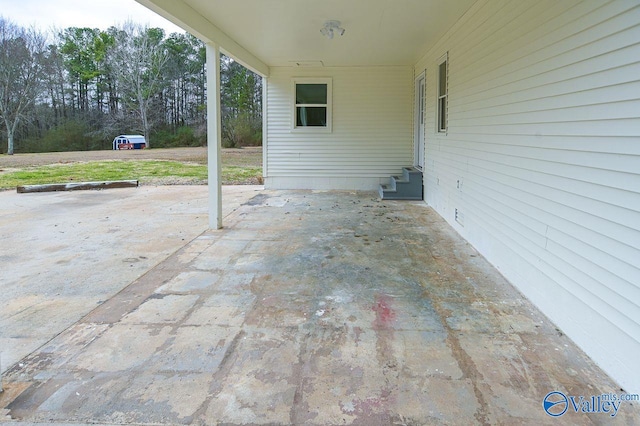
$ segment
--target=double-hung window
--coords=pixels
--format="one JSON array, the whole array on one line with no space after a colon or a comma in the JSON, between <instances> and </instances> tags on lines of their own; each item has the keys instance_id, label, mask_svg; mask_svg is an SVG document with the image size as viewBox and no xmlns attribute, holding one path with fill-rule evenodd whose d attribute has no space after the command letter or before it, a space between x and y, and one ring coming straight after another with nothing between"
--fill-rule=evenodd
<instances>
[{"instance_id":1,"label":"double-hung window","mask_svg":"<svg viewBox=\"0 0 640 426\"><path fill-rule=\"evenodd\" d=\"M312 130L331 131L331 79L324 78L322 79L295 79L293 88L295 98L293 127L297 130Z\"/></svg>"},{"instance_id":2,"label":"double-hung window","mask_svg":"<svg viewBox=\"0 0 640 426\"><path fill-rule=\"evenodd\" d=\"M445 133L447 132L448 120L447 113L448 105L448 59L446 54L441 60L438 67L438 106L437 110L438 114L438 132Z\"/></svg>"}]
</instances>

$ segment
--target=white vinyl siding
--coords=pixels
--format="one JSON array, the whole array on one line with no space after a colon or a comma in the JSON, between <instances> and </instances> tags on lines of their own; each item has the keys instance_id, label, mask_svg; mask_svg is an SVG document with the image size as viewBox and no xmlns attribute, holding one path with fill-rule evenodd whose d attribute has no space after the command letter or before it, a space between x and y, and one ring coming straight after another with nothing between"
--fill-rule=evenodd
<instances>
[{"instance_id":1,"label":"white vinyl siding","mask_svg":"<svg viewBox=\"0 0 640 426\"><path fill-rule=\"evenodd\" d=\"M390 175L400 173L403 166L411 165L413 160L413 122L412 115L413 93L413 71L411 67L287 68L273 67L267 83L266 124L267 174L264 184L269 188L287 188L376 189L379 183L388 181ZM294 100L292 92L292 81L311 81L318 78L329 78L332 83L332 132L315 132L311 129L293 130L294 118Z\"/></svg>"},{"instance_id":2,"label":"white vinyl siding","mask_svg":"<svg viewBox=\"0 0 640 426\"><path fill-rule=\"evenodd\" d=\"M427 126L425 165L426 200L606 371L630 392L640 381L640 269L640 4L636 1L513 1L481 0L415 65L416 72L427 68ZM437 129L438 61L448 51L448 122L446 139ZM464 218L464 227L455 221L456 209Z\"/></svg>"}]
</instances>

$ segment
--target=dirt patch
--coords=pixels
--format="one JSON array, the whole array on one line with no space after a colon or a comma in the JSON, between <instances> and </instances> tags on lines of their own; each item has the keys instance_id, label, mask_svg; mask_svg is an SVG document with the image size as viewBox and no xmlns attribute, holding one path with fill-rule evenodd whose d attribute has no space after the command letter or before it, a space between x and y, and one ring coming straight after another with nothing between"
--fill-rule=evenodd
<instances>
[{"instance_id":1,"label":"dirt patch","mask_svg":"<svg viewBox=\"0 0 640 426\"><path fill-rule=\"evenodd\" d=\"M12 172L32 167L88 162L158 160L175 161L184 163L207 164L207 147L186 147L182 148L131 150L116 151L112 150L38 153L16 154L11 156L5 155L0 155L0 174ZM262 147L246 147L244 148L228 148L222 149L222 163L223 167L239 169L248 168L262 168ZM180 185L207 184L205 179L174 177L160 177L145 181L144 185ZM231 177L223 178L223 185L263 185L262 176L238 176L231 173Z\"/></svg>"},{"instance_id":2,"label":"dirt patch","mask_svg":"<svg viewBox=\"0 0 640 426\"><path fill-rule=\"evenodd\" d=\"M188 148L181 148L133 150L116 151L112 150L61 152L17 154L11 156L5 155L0 155L0 169L17 169L26 167L80 162L115 160L127 161L132 160L166 160L207 164L207 147L190 147ZM230 164L248 166L262 166L262 147L248 147L240 149L231 148L222 150L222 162Z\"/></svg>"}]
</instances>

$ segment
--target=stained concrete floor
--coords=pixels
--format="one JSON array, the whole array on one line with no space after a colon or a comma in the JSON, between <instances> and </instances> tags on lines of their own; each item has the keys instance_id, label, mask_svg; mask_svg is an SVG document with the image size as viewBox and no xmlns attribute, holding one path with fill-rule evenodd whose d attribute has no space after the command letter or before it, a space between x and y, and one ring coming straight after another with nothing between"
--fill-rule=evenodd
<instances>
[{"instance_id":1,"label":"stained concrete floor","mask_svg":"<svg viewBox=\"0 0 640 426\"><path fill-rule=\"evenodd\" d=\"M224 230L205 232L10 369L4 376L5 391L0 400L7 421L86 424L306 424L310 425L547 424L640 424L638 404L623 403L614 419L607 414L568 414L554 419L543 412L542 399L554 389L572 395L595 395L618 392L619 388L430 209L421 203L380 201L371 193L288 191L263 191L227 216Z\"/></svg>"},{"instance_id":2,"label":"stained concrete floor","mask_svg":"<svg viewBox=\"0 0 640 426\"><path fill-rule=\"evenodd\" d=\"M207 188L202 186L145 186L137 188L90 191L20 194L13 191L0 192L0 290L2 297L0 313L0 373L61 332L173 253L208 228L207 203ZM261 190L262 186L225 186L222 192L225 200L223 215L227 215Z\"/></svg>"}]
</instances>

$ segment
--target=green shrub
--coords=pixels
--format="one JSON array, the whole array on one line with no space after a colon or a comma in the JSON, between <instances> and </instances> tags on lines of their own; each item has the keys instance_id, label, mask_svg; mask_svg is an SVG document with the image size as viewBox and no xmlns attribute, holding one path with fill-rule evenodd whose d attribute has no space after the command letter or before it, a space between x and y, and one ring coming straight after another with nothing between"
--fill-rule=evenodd
<instances>
[{"instance_id":1,"label":"green shrub","mask_svg":"<svg viewBox=\"0 0 640 426\"><path fill-rule=\"evenodd\" d=\"M109 149L111 145L110 141L104 139L90 130L86 124L79 120L68 120L63 123L48 130L44 134L41 138L32 137L22 140L16 140L15 145L15 151L24 153L29 152L52 152L75 151L82 151L102 149Z\"/></svg>"},{"instance_id":2,"label":"green shrub","mask_svg":"<svg viewBox=\"0 0 640 426\"><path fill-rule=\"evenodd\" d=\"M243 113L236 116L230 116L223 117L222 124L222 146L228 148L248 146L260 146L262 143L262 123L260 118L253 117L246 113Z\"/></svg>"},{"instance_id":3,"label":"green shrub","mask_svg":"<svg viewBox=\"0 0 640 426\"><path fill-rule=\"evenodd\" d=\"M198 137L192 127L188 126L181 126L174 132L168 129L160 129L154 132L150 141L150 146L154 148L193 147L203 146L206 145L206 137Z\"/></svg>"}]
</instances>

